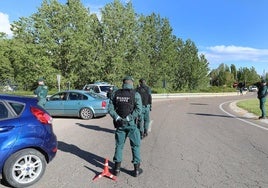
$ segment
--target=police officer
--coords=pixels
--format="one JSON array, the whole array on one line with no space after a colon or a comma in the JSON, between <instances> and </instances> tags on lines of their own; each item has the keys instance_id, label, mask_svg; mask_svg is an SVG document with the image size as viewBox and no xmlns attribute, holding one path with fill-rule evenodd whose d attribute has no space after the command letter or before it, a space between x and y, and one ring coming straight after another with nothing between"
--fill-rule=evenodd
<instances>
[{"instance_id":1,"label":"police officer","mask_svg":"<svg viewBox=\"0 0 268 188\"><path fill-rule=\"evenodd\" d=\"M149 125L150 121L150 112L152 108L152 101L151 90L146 84L145 78L144 80L143 78L139 80L139 85L136 89L137 92L141 95L142 101L142 112L138 120L138 127L140 131L141 137L142 138L146 137L148 134Z\"/></svg>"},{"instance_id":2,"label":"police officer","mask_svg":"<svg viewBox=\"0 0 268 188\"><path fill-rule=\"evenodd\" d=\"M116 128L115 135L115 151L113 159L115 163L114 170L113 168L114 175L118 176L120 174L120 170L122 159L122 154L125 141L127 137L129 137L132 153L133 158L132 162L134 165L134 177L138 176L142 173L142 169L140 167L141 158L140 155L140 133L135 122L142 110L142 104L140 95L134 90L133 85L134 80L131 76L126 76L123 81L122 89L118 89L113 95L109 103L109 107L108 111L110 115L113 119L115 128Z\"/></svg>"},{"instance_id":3,"label":"police officer","mask_svg":"<svg viewBox=\"0 0 268 188\"><path fill-rule=\"evenodd\" d=\"M261 113L261 117L260 115L259 119L266 119L266 110L265 105L267 92L267 88L265 80L262 80L259 86L257 94L258 96L260 107Z\"/></svg>"},{"instance_id":4,"label":"police officer","mask_svg":"<svg viewBox=\"0 0 268 188\"><path fill-rule=\"evenodd\" d=\"M108 91L107 94L107 98L111 99L112 97L112 96L116 90L117 90L119 89L115 86L111 86Z\"/></svg>"},{"instance_id":5,"label":"police officer","mask_svg":"<svg viewBox=\"0 0 268 188\"><path fill-rule=\"evenodd\" d=\"M43 78L39 78L38 81L38 87L34 90L34 94L37 95L38 101L38 105L42 107L44 107L45 103L46 103L46 99L48 92L48 87L44 84L44 80Z\"/></svg>"}]
</instances>

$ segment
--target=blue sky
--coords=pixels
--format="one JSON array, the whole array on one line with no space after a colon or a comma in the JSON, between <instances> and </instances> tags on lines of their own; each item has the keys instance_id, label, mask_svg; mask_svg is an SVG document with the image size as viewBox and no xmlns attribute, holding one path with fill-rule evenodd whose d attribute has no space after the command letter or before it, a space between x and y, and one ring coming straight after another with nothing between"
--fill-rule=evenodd
<instances>
[{"instance_id":1,"label":"blue sky","mask_svg":"<svg viewBox=\"0 0 268 188\"><path fill-rule=\"evenodd\" d=\"M212 69L216 68L222 63L229 65L234 64L237 68L246 67L251 68L253 66L260 75L268 71L268 24L267 20L268 16L268 1L266 0L175 0L131 0L136 13L141 14L148 15L152 13L160 14L161 17L168 19L173 30L174 35L184 40L191 39L196 45L200 53L204 53L209 62L209 67ZM9 28L9 24L19 19L19 17L27 17L33 14L41 4L42 0L0 0L0 31L10 34ZM106 4L114 0L82 0L83 4L90 9L90 12L98 12ZM60 0L64 4L68 0ZM127 2L122 0L121 2Z\"/></svg>"}]
</instances>

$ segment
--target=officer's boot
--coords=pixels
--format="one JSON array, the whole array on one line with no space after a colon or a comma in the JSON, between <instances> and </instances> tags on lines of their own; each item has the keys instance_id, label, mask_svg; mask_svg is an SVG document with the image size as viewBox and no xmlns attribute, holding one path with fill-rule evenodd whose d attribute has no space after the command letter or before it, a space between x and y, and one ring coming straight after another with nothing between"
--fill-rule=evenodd
<instances>
[{"instance_id":1,"label":"officer's boot","mask_svg":"<svg viewBox=\"0 0 268 188\"><path fill-rule=\"evenodd\" d=\"M138 177L143 171L140 167L140 163L136 164L134 164L134 177Z\"/></svg>"},{"instance_id":2,"label":"officer's boot","mask_svg":"<svg viewBox=\"0 0 268 188\"><path fill-rule=\"evenodd\" d=\"M115 162L115 165L113 171L115 176L119 176L120 172L121 162Z\"/></svg>"}]
</instances>

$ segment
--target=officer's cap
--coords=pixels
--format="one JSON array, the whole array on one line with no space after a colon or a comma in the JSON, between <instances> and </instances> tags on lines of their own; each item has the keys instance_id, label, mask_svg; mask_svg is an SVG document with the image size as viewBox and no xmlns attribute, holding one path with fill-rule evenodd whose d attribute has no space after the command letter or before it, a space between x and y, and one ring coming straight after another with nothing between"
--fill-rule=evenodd
<instances>
[{"instance_id":1,"label":"officer's cap","mask_svg":"<svg viewBox=\"0 0 268 188\"><path fill-rule=\"evenodd\" d=\"M125 76L123 80L124 83L126 80L130 80L134 82L134 79L130 76Z\"/></svg>"},{"instance_id":2,"label":"officer's cap","mask_svg":"<svg viewBox=\"0 0 268 188\"><path fill-rule=\"evenodd\" d=\"M38 82L44 81L44 78L40 78L39 77Z\"/></svg>"}]
</instances>

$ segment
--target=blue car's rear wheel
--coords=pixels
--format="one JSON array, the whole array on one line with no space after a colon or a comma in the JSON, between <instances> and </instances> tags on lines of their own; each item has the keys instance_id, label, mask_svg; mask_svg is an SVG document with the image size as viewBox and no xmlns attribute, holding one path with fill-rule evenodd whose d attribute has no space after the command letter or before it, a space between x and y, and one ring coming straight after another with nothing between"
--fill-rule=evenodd
<instances>
[{"instance_id":1,"label":"blue car's rear wheel","mask_svg":"<svg viewBox=\"0 0 268 188\"><path fill-rule=\"evenodd\" d=\"M93 113L91 109L89 108L82 108L80 111L80 116L81 118L86 120L94 118L93 117Z\"/></svg>"},{"instance_id":2,"label":"blue car's rear wheel","mask_svg":"<svg viewBox=\"0 0 268 188\"><path fill-rule=\"evenodd\" d=\"M32 185L41 179L45 171L46 165L46 161L44 155L39 152L39 151L32 149L23 149L13 154L9 157L5 163L3 170L3 177L6 182L7 183L13 187L26 187Z\"/></svg>"}]
</instances>

